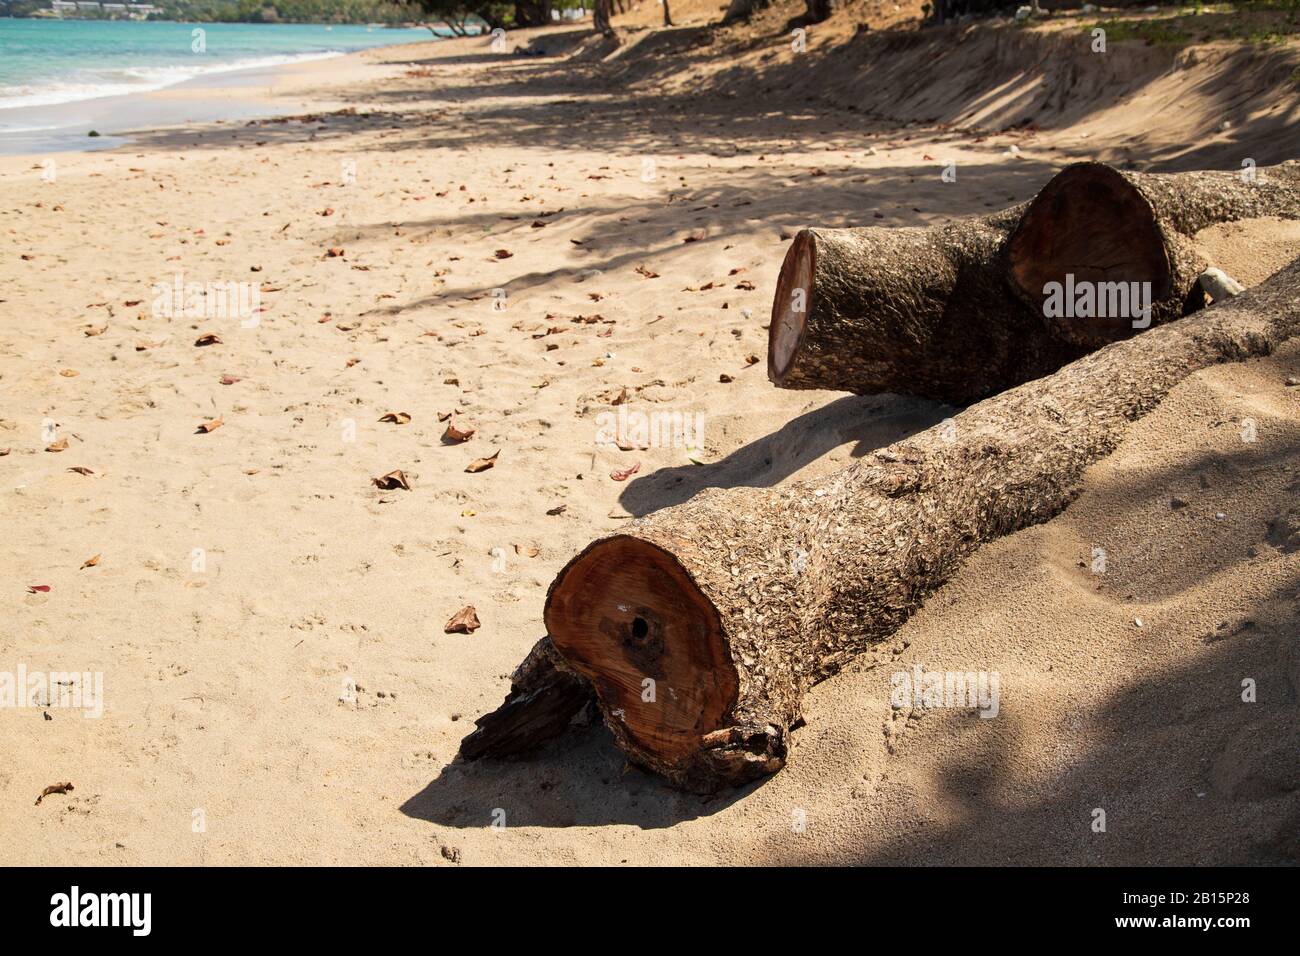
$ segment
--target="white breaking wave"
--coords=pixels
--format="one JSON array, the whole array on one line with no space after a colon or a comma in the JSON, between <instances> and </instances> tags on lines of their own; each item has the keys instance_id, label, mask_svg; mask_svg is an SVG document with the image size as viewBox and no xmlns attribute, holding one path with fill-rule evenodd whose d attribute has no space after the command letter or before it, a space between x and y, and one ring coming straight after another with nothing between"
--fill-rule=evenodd
<instances>
[{"instance_id":1,"label":"white breaking wave","mask_svg":"<svg viewBox=\"0 0 1300 956\"><path fill-rule=\"evenodd\" d=\"M0 87L0 110L25 107L42 106L159 90L200 76L328 58L344 55L341 51L265 56L201 66L176 65L153 67L136 67L105 71L101 77L18 86ZM0 122L0 131L13 132L19 131ZM24 131L53 127L24 127Z\"/></svg>"}]
</instances>

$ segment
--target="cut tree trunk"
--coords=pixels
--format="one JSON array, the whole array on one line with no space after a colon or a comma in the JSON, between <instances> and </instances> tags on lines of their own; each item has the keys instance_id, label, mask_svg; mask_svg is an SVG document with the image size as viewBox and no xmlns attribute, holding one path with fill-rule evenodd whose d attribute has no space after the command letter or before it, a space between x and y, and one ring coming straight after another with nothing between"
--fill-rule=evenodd
<instances>
[{"instance_id":1,"label":"cut tree trunk","mask_svg":"<svg viewBox=\"0 0 1300 956\"><path fill-rule=\"evenodd\" d=\"M1132 422L1151 410L1187 375L1213 364L1267 354L1285 339L1300 334L1300 263L1299 259L1266 282L1224 303L1083 357L1057 373L972 406L941 425L868 455L840 473L776 488L712 489L683 504L632 522L623 532L595 541L564 567L550 587L545 608L548 676L576 672L595 694L605 721L630 760L693 792L713 792L779 770L806 691L888 637L983 543L1053 517L1074 499L1084 470L1118 446ZM514 694L502 708L521 708L521 696ZM506 730L490 743L509 747Z\"/></svg>"},{"instance_id":2,"label":"cut tree trunk","mask_svg":"<svg viewBox=\"0 0 1300 956\"><path fill-rule=\"evenodd\" d=\"M1226 171L1155 174L1121 172L1099 163L1077 164L1058 173L1032 201L991 215L933 228L807 229L797 235L782 264L769 329L768 373L779 387L831 389L866 394L895 391L965 405L1046 374L1100 346L1189 313L1205 304L1197 279L1207 264L1190 237L1213 223L1265 216L1300 218L1300 162L1259 170L1253 182ZM1048 315L1047 283L1098 291L1093 303L1105 316ZM1149 292L1149 315L1138 308L1143 291Z\"/></svg>"}]
</instances>

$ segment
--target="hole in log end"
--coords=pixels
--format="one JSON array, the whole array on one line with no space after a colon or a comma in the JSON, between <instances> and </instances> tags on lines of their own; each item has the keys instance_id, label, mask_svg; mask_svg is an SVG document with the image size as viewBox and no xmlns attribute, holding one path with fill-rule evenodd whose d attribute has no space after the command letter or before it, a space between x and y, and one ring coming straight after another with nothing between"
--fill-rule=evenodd
<instances>
[{"instance_id":1,"label":"hole in log end","mask_svg":"<svg viewBox=\"0 0 1300 956\"><path fill-rule=\"evenodd\" d=\"M1152 208L1140 191L1113 168L1097 162L1072 165L1053 178L1035 197L1007 243L1010 278L1020 295L1041 312L1066 340L1078 345L1097 346L1133 335L1135 304L1128 296L1133 283L1150 283L1148 305L1170 294L1171 268L1162 230ZM1088 283L1096 293L1091 315L1076 314L1077 297L1066 296L1067 276L1072 287L1080 289ZM1064 315L1049 315L1047 284L1060 283ZM1115 308L1122 294L1128 306Z\"/></svg>"},{"instance_id":2,"label":"hole in log end","mask_svg":"<svg viewBox=\"0 0 1300 956\"><path fill-rule=\"evenodd\" d=\"M634 536L618 535L595 543L563 569L546 602L545 621L551 640L569 665L591 681L610 721L618 720L637 747L671 764L698 751L703 736L719 728L736 703L738 680L724 641L718 612L671 553Z\"/></svg>"},{"instance_id":3,"label":"hole in log end","mask_svg":"<svg viewBox=\"0 0 1300 956\"><path fill-rule=\"evenodd\" d=\"M768 369L769 379L778 386L783 385L794 363L794 359L803 341L805 324L812 308L816 255L816 242L811 230L804 229L797 234L783 262L779 275L769 328Z\"/></svg>"}]
</instances>

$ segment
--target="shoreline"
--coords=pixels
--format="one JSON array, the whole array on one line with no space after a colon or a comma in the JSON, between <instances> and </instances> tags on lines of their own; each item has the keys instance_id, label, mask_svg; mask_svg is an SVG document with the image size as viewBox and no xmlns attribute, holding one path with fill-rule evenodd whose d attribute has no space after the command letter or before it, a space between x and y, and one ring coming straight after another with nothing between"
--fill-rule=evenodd
<instances>
[{"instance_id":1,"label":"shoreline","mask_svg":"<svg viewBox=\"0 0 1300 956\"><path fill-rule=\"evenodd\" d=\"M214 68L174 83L133 92L116 93L48 104L8 107L0 111L0 156L32 157L56 153L96 152L131 144L134 135L178 126L246 121L287 115L313 106L303 99L290 104L282 100L307 87L316 90L379 78L372 70L377 52L414 51L452 38L430 37L426 40L391 44L344 52L304 53L286 61ZM94 129L100 136L88 136Z\"/></svg>"}]
</instances>

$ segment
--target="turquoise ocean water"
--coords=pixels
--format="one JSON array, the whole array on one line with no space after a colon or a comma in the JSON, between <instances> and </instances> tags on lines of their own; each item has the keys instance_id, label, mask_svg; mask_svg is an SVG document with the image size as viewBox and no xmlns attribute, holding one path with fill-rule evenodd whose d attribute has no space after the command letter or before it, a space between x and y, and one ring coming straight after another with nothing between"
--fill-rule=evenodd
<instances>
[{"instance_id":1,"label":"turquoise ocean water","mask_svg":"<svg viewBox=\"0 0 1300 956\"><path fill-rule=\"evenodd\" d=\"M340 25L199 24L98 20L0 19L0 126L4 109L47 105L155 90L205 74L331 56L375 46L429 40L429 30ZM195 29L202 29L203 52L196 52Z\"/></svg>"}]
</instances>

